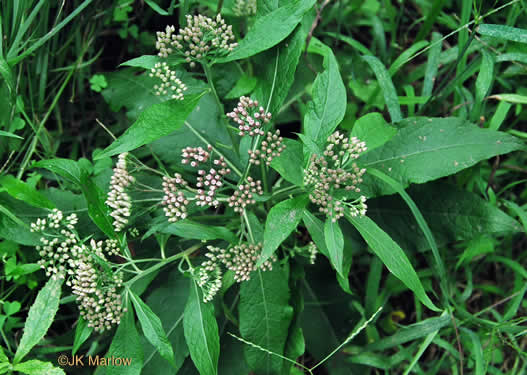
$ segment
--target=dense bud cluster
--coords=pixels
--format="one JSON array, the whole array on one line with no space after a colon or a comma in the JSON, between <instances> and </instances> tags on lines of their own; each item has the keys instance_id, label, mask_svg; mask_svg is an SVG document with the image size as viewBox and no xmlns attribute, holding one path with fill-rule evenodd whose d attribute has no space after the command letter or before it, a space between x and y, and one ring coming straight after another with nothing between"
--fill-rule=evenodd
<instances>
[{"instance_id":1,"label":"dense bud cluster","mask_svg":"<svg viewBox=\"0 0 527 375\"><path fill-rule=\"evenodd\" d=\"M262 162L269 166L275 157L279 157L281 153L286 147L283 143L283 139L280 135L280 131L276 130L274 134L271 132L267 132L266 138L261 142L260 148L253 151L251 150L248 151L250 157L249 162L252 164L258 165Z\"/></svg>"},{"instance_id":2,"label":"dense bud cluster","mask_svg":"<svg viewBox=\"0 0 527 375\"><path fill-rule=\"evenodd\" d=\"M224 54L232 51L237 45L237 43L232 43L234 36L231 25L226 25L219 13L216 18L212 19L201 15L192 16L187 14L187 26L175 34L175 26L167 26L164 32L157 32L157 36L156 47L159 51L158 56L167 58L171 53L177 53L185 57L186 62L190 63L191 67L195 67L195 61L203 60L205 57Z\"/></svg>"},{"instance_id":3,"label":"dense bud cluster","mask_svg":"<svg viewBox=\"0 0 527 375\"><path fill-rule=\"evenodd\" d=\"M196 196L198 206L204 206L209 205L218 206L219 202L215 198L217 189L223 185L223 177L231 172L223 158L221 157L213 161L214 165L221 167L220 169L210 168L208 172L204 170L199 170L196 186L198 188Z\"/></svg>"},{"instance_id":4,"label":"dense bud cluster","mask_svg":"<svg viewBox=\"0 0 527 375\"><path fill-rule=\"evenodd\" d=\"M48 277L66 279L66 285L70 286L79 306L80 313L87 322L89 326L100 332L111 328L114 324L119 324L123 311L121 305L121 300L118 290L122 285L123 273L112 274L102 267L99 262L106 262L108 257L120 253L117 240L96 241L92 239L89 244L82 243L74 229L78 221L75 213L65 217L61 211L54 209L46 219L39 219L31 225L31 231L44 233L40 240L42 245L37 247L41 258L38 263L45 271Z\"/></svg>"},{"instance_id":5,"label":"dense bud cluster","mask_svg":"<svg viewBox=\"0 0 527 375\"><path fill-rule=\"evenodd\" d=\"M351 213L357 215L365 215L366 211L365 197L361 197L354 201L349 203L335 199L333 194L334 190L342 188L349 191L360 192L358 185L362 182L362 177L366 170L359 168L353 160L357 159L362 152L366 151L365 143L354 137L350 139L337 131L327 138L328 144L322 156L312 155L309 168L305 171L304 178L304 182L306 186L312 186L313 190L310 195L310 200L314 203L319 206L319 210L335 221L344 215L344 210L346 206L350 208Z\"/></svg>"},{"instance_id":6,"label":"dense bud cluster","mask_svg":"<svg viewBox=\"0 0 527 375\"><path fill-rule=\"evenodd\" d=\"M201 264L198 276L198 283L204 290L204 302L210 301L221 287L221 270L220 265L222 264L229 270L234 271L234 280L238 282L246 281L250 279L250 274L259 269L263 271L272 270L272 263L278 260L274 254L258 268L256 264L262 250L262 243L254 244L249 244L241 243L227 250L211 246L206 247L210 251L204 255L209 258Z\"/></svg>"},{"instance_id":7,"label":"dense bud cluster","mask_svg":"<svg viewBox=\"0 0 527 375\"><path fill-rule=\"evenodd\" d=\"M183 92L187 90L187 86L176 76L176 72L170 69L166 62L156 63L154 68L151 69L150 77L156 77L162 81L159 85L154 85L155 94L159 96L164 95L170 94L172 99L183 100L184 98Z\"/></svg>"},{"instance_id":8,"label":"dense bud cluster","mask_svg":"<svg viewBox=\"0 0 527 375\"><path fill-rule=\"evenodd\" d=\"M260 180L255 181L250 175L247 179L247 184L241 184L238 186L238 190L234 190L233 194L229 199L229 207L234 207L234 211L237 212L242 213L247 205L255 204L254 194L262 195L263 193Z\"/></svg>"},{"instance_id":9,"label":"dense bud cluster","mask_svg":"<svg viewBox=\"0 0 527 375\"><path fill-rule=\"evenodd\" d=\"M310 241L307 248L310 255L310 264L315 264L316 258L318 251L317 247L313 241Z\"/></svg>"},{"instance_id":10,"label":"dense bud cluster","mask_svg":"<svg viewBox=\"0 0 527 375\"><path fill-rule=\"evenodd\" d=\"M264 108L260 106L258 101L242 96L239 100L237 107L234 108L232 112L226 114L237 124L240 131L238 135L243 136L247 133L249 136L264 135L263 125L269 122L272 116L270 112L265 112Z\"/></svg>"},{"instance_id":11,"label":"dense bud cluster","mask_svg":"<svg viewBox=\"0 0 527 375\"><path fill-rule=\"evenodd\" d=\"M187 215L187 206L189 202L185 196L183 190L178 189L178 185L183 188L189 185L180 174L176 173L174 177L164 176L162 185L164 193L164 196L161 204L165 206L164 209L165 214L168 218L168 222L175 222L181 219L185 219Z\"/></svg>"},{"instance_id":12,"label":"dense bud cluster","mask_svg":"<svg viewBox=\"0 0 527 375\"><path fill-rule=\"evenodd\" d=\"M181 159L182 164L189 164L193 167L197 167L199 163L203 163L207 162L210 156L209 152L206 151L201 147L185 147L182 151L182 161ZM207 148L210 152L212 150L212 146L209 144Z\"/></svg>"},{"instance_id":13,"label":"dense bud cluster","mask_svg":"<svg viewBox=\"0 0 527 375\"><path fill-rule=\"evenodd\" d=\"M110 185L110 190L107 197L106 204L113 209L110 214L114 219L113 225L116 231L121 231L128 222L128 218L130 215L131 201L130 197L125 190L131 183L135 181L134 177L130 175L127 170L126 157L129 154L125 152L118 156L118 161L115 168L113 169L114 173L111 178Z\"/></svg>"},{"instance_id":14,"label":"dense bud cluster","mask_svg":"<svg viewBox=\"0 0 527 375\"><path fill-rule=\"evenodd\" d=\"M236 0L233 9L233 11L235 15L240 17L244 16L248 16L256 14L257 8L257 1L255 0Z\"/></svg>"}]
</instances>

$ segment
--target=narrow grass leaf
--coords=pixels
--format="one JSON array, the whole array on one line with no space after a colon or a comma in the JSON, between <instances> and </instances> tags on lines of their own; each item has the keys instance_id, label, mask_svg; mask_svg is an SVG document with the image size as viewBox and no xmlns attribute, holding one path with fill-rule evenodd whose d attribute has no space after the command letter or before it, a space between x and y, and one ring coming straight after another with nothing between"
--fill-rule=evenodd
<instances>
[{"instance_id":1,"label":"narrow grass leaf","mask_svg":"<svg viewBox=\"0 0 527 375\"><path fill-rule=\"evenodd\" d=\"M359 232L373 252L379 257L391 273L399 279L411 290L412 290L422 303L430 309L434 311L440 311L428 297L414 269L403 250L380 228L371 219L366 216L358 217L351 216L348 210L345 215L350 222Z\"/></svg>"},{"instance_id":2,"label":"narrow grass leaf","mask_svg":"<svg viewBox=\"0 0 527 375\"><path fill-rule=\"evenodd\" d=\"M425 74L423 84L421 96L424 97L430 97L435 83L440 62L441 50L442 45L441 43L442 35L437 32L432 33L432 38L426 66Z\"/></svg>"},{"instance_id":3,"label":"narrow grass leaf","mask_svg":"<svg viewBox=\"0 0 527 375\"><path fill-rule=\"evenodd\" d=\"M476 90L474 104L471 115L471 120L476 121L481 114L481 109L485 98L489 92L494 78L494 58L490 53L483 49L482 52L482 58L479 72L476 80L475 87Z\"/></svg>"},{"instance_id":4,"label":"narrow grass leaf","mask_svg":"<svg viewBox=\"0 0 527 375\"><path fill-rule=\"evenodd\" d=\"M425 47L428 46L429 42L424 40L423 40L414 44L407 49L399 55L389 68L388 71L389 75L392 76L403 66L408 62L409 62L412 56Z\"/></svg>"},{"instance_id":5,"label":"narrow grass leaf","mask_svg":"<svg viewBox=\"0 0 527 375\"><path fill-rule=\"evenodd\" d=\"M342 232L337 222L333 222L333 219L327 218L324 227L324 231L325 243L327 248L329 252L329 258L332 264L340 275L343 276L343 262L344 240Z\"/></svg>"},{"instance_id":6,"label":"narrow grass leaf","mask_svg":"<svg viewBox=\"0 0 527 375\"><path fill-rule=\"evenodd\" d=\"M174 131L182 127L187 117L194 109L205 92L199 94L187 95L183 101L177 100L171 100L150 106L140 114L136 122L122 135L102 152L97 155L94 159L100 159L110 156L133 150L141 146L152 142L164 136L168 135Z\"/></svg>"},{"instance_id":7,"label":"narrow grass leaf","mask_svg":"<svg viewBox=\"0 0 527 375\"><path fill-rule=\"evenodd\" d=\"M509 110L512 106L512 104L508 102L504 101L500 101L491 119L488 127L491 131L492 130L498 131L501 126L507 115Z\"/></svg>"},{"instance_id":8,"label":"narrow grass leaf","mask_svg":"<svg viewBox=\"0 0 527 375\"><path fill-rule=\"evenodd\" d=\"M0 137L7 137L20 139L24 139L24 138L15 134L8 132L0 130Z\"/></svg>"},{"instance_id":9,"label":"narrow grass leaf","mask_svg":"<svg viewBox=\"0 0 527 375\"><path fill-rule=\"evenodd\" d=\"M423 354L432 342L433 340L436 336L439 331L440 330L437 330L427 335L426 337L419 347L419 349L412 359L412 360L404 372L403 375L408 375L416 365Z\"/></svg>"},{"instance_id":10,"label":"narrow grass leaf","mask_svg":"<svg viewBox=\"0 0 527 375\"><path fill-rule=\"evenodd\" d=\"M394 85L391 79L390 75L383 64L377 57L373 56L363 56L362 58L367 62L373 71L381 88L392 122L398 122L403 119L399 104L396 90Z\"/></svg>"},{"instance_id":11,"label":"narrow grass leaf","mask_svg":"<svg viewBox=\"0 0 527 375\"><path fill-rule=\"evenodd\" d=\"M496 24L480 24L477 30L479 34L500 39L505 40L522 43L527 43L527 30L525 29L516 28L504 25Z\"/></svg>"},{"instance_id":12,"label":"narrow grass leaf","mask_svg":"<svg viewBox=\"0 0 527 375\"><path fill-rule=\"evenodd\" d=\"M244 339L274 353L283 355L288 334L288 330L293 316L293 308L288 304L290 295L288 283L288 274L279 265L275 265L271 271L258 271L252 274L250 280L242 283L240 289L240 300L238 308L240 324L239 329ZM254 347L245 346L245 357L249 366L254 373L270 375L279 373L282 365L282 359Z\"/></svg>"},{"instance_id":13,"label":"narrow grass leaf","mask_svg":"<svg viewBox=\"0 0 527 375\"><path fill-rule=\"evenodd\" d=\"M472 344L472 350L469 351L475 362L474 375L483 375L486 373L484 357L483 356L483 348L480 339L476 333L466 328L462 327L461 326L460 331L465 334L469 337Z\"/></svg>"},{"instance_id":14,"label":"narrow grass leaf","mask_svg":"<svg viewBox=\"0 0 527 375\"><path fill-rule=\"evenodd\" d=\"M40 342L47 332L53 321L58 310L62 284L65 279L59 278L50 278L39 292L35 300L34 304L30 307L28 315L24 325L23 334L13 360L14 365L18 363L29 353L32 348Z\"/></svg>"},{"instance_id":15,"label":"narrow grass leaf","mask_svg":"<svg viewBox=\"0 0 527 375\"><path fill-rule=\"evenodd\" d=\"M490 96L488 97L491 99L495 99L501 101L503 101L514 104L527 104L527 96L518 94L511 94L505 93L503 94L498 94Z\"/></svg>"},{"instance_id":16,"label":"narrow grass leaf","mask_svg":"<svg viewBox=\"0 0 527 375\"><path fill-rule=\"evenodd\" d=\"M258 267L269 258L286 238L295 230L303 215L304 209L308 202L308 198L307 195L302 195L283 201L272 207L268 214L265 226L263 250L257 263Z\"/></svg>"},{"instance_id":17,"label":"narrow grass leaf","mask_svg":"<svg viewBox=\"0 0 527 375\"><path fill-rule=\"evenodd\" d=\"M314 6L316 0L293 0L285 5L268 13L261 17L257 18L254 24L249 30L244 38L239 43L232 53L225 57L217 60L218 64L246 58L255 55L272 47L284 40L295 28L301 20L304 14Z\"/></svg>"},{"instance_id":18,"label":"narrow grass leaf","mask_svg":"<svg viewBox=\"0 0 527 375\"><path fill-rule=\"evenodd\" d=\"M143 333L148 340L158 351L161 356L168 361L171 365L175 367L173 349L164 330L160 319L140 298L131 291L130 290L129 295L134 306L134 308L142 328Z\"/></svg>"},{"instance_id":19,"label":"narrow grass leaf","mask_svg":"<svg viewBox=\"0 0 527 375\"><path fill-rule=\"evenodd\" d=\"M218 371L218 364L220 348L219 341L218 327L214 313L214 306L210 303L203 303L199 291L198 285L192 281L190 288L190 292L184 313L183 325L184 327L184 334L190 353L193 362L201 375L217 375Z\"/></svg>"},{"instance_id":20,"label":"narrow grass leaf","mask_svg":"<svg viewBox=\"0 0 527 375\"><path fill-rule=\"evenodd\" d=\"M434 332L438 331L444 327L449 326L452 322L451 317L448 313L444 312L440 316L426 319L419 322L399 329L395 334L368 345L363 349L366 351L382 351L426 336Z\"/></svg>"},{"instance_id":21,"label":"narrow grass leaf","mask_svg":"<svg viewBox=\"0 0 527 375\"><path fill-rule=\"evenodd\" d=\"M330 36L347 44L358 51L359 52L364 55L372 55L371 51L365 46L361 43L354 39L348 36L331 32L326 32L323 34Z\"/></svg>"}]
</instances>

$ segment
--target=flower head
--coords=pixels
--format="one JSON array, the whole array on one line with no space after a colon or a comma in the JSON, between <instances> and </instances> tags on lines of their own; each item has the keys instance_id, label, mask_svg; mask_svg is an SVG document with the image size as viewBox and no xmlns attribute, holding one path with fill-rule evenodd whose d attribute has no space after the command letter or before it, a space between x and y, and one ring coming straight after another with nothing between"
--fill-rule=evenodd
<instances>
[{"instance_id":1,"label":"flower head","mask_svg":"<svg viewBox=\"0 0 527 375\"><path fill-rule=\"evenodd\" d=\"M125 190L129 185L135 181L135 178L128 173L126 158L128 153L124 152L118 156L118 161L114 169L114 173L111 178L110 185L110 190L107 197L106 204L113 209L110 214L114 219L113 226L117 232L122 230L128 222L128 217L130 216L131 202L131 198Z\"/></svg>"},{"instance_id":2,"label":"flower head","mask_svg":"<svg viewBox=\"0 0 527 375\"><path fill-rule=\"evenodd\" d=\"M232 112L226 114L237 124L240 131L238 135L243 136L247 134L251 136L258 135L264 135L263 125L269 122L272 116L271 113L265 111L263 107L259 105L258 100L254 100L244 96L239 98L238 106L234 108Z\"/></svg>"},{"instance_id":3,"label":"flower head","mask_svg":"<svg viewBox=\"0 0 527 375\"><path fill-rule=\"evenodd\" d=\"M157 83L154 87L155 93L158 96L170 94L170 98L178 100L183 100L184 98L183 92L187 90L187 86L178 78L176 72L170 69L166 61L161 63L156 63L150 74L151 77L157 77L161 82L158 86Z\"/></svg>"},{"instance_id":4,"label":"flower head","mask_svg":"<svg viewBox=\"0 0 527 375\"><path fill-rule=\"evenodd\" d=\"M256 14L257 8L257 1L255 0L236 0L233 9L233 11L235 15L240 17L245 16L250 16Z\"/></svg>"}]
</instances>

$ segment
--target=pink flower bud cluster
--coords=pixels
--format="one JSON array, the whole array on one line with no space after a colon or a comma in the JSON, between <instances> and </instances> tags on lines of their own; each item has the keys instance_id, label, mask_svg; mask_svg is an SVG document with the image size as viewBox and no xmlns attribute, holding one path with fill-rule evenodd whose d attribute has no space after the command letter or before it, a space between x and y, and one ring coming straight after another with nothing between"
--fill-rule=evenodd
<instances>
[{"instance_id":1,"label":"pink flower bud cluster","mask_svg":"<svg viewBox=\"0 0 527 375\"><path fill-rule=\"evenodd\" d=\"M346 137L337 131L327 138L328 143L322 156L312 155L309 167L304 174L304 185L314 187L309 197L313 203L319 206L319 210L335 221L344 215L345 207L350 207L350 212L360 215L365 215L367 206L365 205L366 198L362 197L350 203L335 199L334 190L342 188L349 191L360 192L358 185L362 182L362 177L366 170L358 167L354 160L358 158L360 154L367 150L365 143L354 137L350 138Z\"/></svg>"},{"instance_id":2,"label":"pink flower bud cluster","mask_svg":"<svg viewBox=\"0 0 527 375\"><path fill-rule=\"evenodd\" d=\"M255 181L252 177L248 176L247 179L248 183L239 185L237 190L234 191L232 196L229 199L229 207L234 207L234 211L237 212L242 213L246 206L256 203L254 196L255 194L262 195L263 191L260 180Z\"/></svg>"},{"instance_id":3,"label":"pink flower bud cluster","mask_svg":"<svg viewBox=\"0 0 527 375\"><path fill-rule=\"evenodd\" d=\"M188 184L180 174L176 173L174 177L164 176L162 185L164 193L163 199L161 203L164 207L163 209L167 217L169 222L175 222L181 219L185 219L187 216L187 207L189 202L184 193L185 192L178 187L185 188Z\"/></svg>"},{"instance_id":4,"label":"pink flower bud cluster","mask_svg":"<svg viewBox=\"0 0 527 375\"><path fill-rule=\"evenodd\" d=\"M238 44L231 42L235 39L232 30L232 26L226 24L219 13L214 19L200 15L193 16L189 15L186 16L187 24L185 28L179 30L178 34L175 34L175 26L167 26L165 32L157 32L157 38L156 47L159 51L158 55L165 58L175 52L185 57L186 62L190 63L191 67L194 67L196 61L201 61L207 57L221 55L233 51Z\"/></svg>"},{"instance_id":5,"label":"pink flower bud cluster","mask_svg":"<svg viewBox=\"0 0 527 375\"><path fill-rule=\"evenodd\" d=\"M283 139L280 135L280 131L276 130L274 134L271 132L267 132L266 137L260 144L260 148L253 151L251 150L248 151L249 155L249 162L252 164L258 165L262 162L269 166L274 158L279 157L281 153L286 147L283 143Z\"/></svg>"},{"instance_id":6,"label":"pink flower bud cluster","mask_svg":"<svg viewBox=\"0 0 527 375\"><path fill-rule=\"evenodd\" d=\"M156 63L154 68L151 71L150 76L155 77L161 80L161 84L157 85L158 84L154 85L155 95L160 96L170 94L170 98L178 100L183 100L184 98L183 92L187 90L187 86L179 79L177 77L177 73L169 68L168 64L165 62L160 63Z\"/></svg>"},{"instance_id":7,"label":"pink flower bud cluster","mask_svg":"<svg viewBox=\"0 0 527 375\"><path fill-rule=\"evenodd\" d=\"M237 107L234 108L232 112L226 114L237 124L240 131L238 135L243 136L247 134L251 136L260 135L264 135L263 125L269 122L272 116L270 112L265 112L264 108L260 106L258 101L242 96L239 100Z\"/></svg>"}]
</instances>

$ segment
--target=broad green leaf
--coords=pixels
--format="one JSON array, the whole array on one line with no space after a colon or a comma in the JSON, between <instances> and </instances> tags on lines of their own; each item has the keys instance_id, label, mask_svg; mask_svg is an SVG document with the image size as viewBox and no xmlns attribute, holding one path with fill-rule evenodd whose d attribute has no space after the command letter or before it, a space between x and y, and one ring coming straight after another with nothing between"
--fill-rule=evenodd
<instances>
[{"instance_id":1,"label":"broad green leaf","mask_svg":"<svg viewBox=\"0 0 527 375\"><path fill-rule=\"evenodd\" d=\"M128 302L127 312L122 317L120 323L114 336L106 357L117 357L125 359L131 359L131 363L126 366L107 366L105 375L139 375L142 369L144 356L140 338L136 326L133 313Z\"/></svg>"},{"instance_id":2,"label":"broad green leaf","mask_svg":"<svg viewBox=\"0 0 527 375\"><path fill-rule=\"evenodd\" d=\"M255 72L259 78L253 96L268 107L273 116L277 116L289 92L294 80L297 67L302 52L304 48L308 29L311 23L307 24L304 17L304 21L293 31L293 33L280 43L277 47L264 52L255 57Z\"/></svg>"},{"instance_id":3,"label":"broad green leaf","mask_svg":"<svg viewBox=\"0 0 527 375\"><path fill-rule=\"evenodd\" d=\"M430 183L423 185L416 185L406 190L419 208L439 246L459 241L470 240L477 237L482 233L500 235L505 235L521 231L522 227L513 219L496 207L490 204L477 195L444 183ZM423 251L430 248L429 243L419 230L414 216L403 201L396 196L388 196L380 198L368 200L368 215L390 235L402 248Z\"/></svg>"},{"instance_id":4,"label":"broad green leaf","mask_svg":"<svg viewBox=\"0 0 527 375\"><path fill-rule=\"evenodd\" d=\"M85 319L81 315L77 321L73 346L72 349L72 355L74 356L81 346L90 336L93 331L93 327L89 327Z\"/></svg>"},{"instance_id":5,"label":"broad green leaf","mask_svg":"<svg viewBox=\"0 0 527 375\"><path fill-rule=\"evenodd\" d=\"M493 156L521 149L525 147L516 137L500 132L483 129L460 118L410 118L398 123L401 127L397 134L381 147L367 153L359 159L359 164L366 168L371 167L376 168L398 181L405 187L412 183L423 183L456 173L477 163ZM370 176L366 174L361 189L368 196L391 194L395 191L384 183L372 181Z\"/></svg>"},{"instance_id":6,"label":"broad green leaf","mask_svg":"<svg viewBox=\"0 0 527 375\"><path fill-rule=\"evenodd\" d=\"M143 237L143 239L147 238L152 234L157 232L170 234L184 238L206 240L223 239L231 243L236 243L237 239L235 235L225 227L206 225L198 223L186 219L173 223L169 223L166 221L151 227L147 233Z\"/></svg>"},{"instance_id":7,"label":"broad green leaf","mask_svg":"<svg viewBox=\"0 0 527 375\"><path fill-rule=\"evenodd\" d=\"M304 161L303 158L304 157L302 144L299 142L285 137L283 141L286 148L281 153L279 157L274 158L271 163L271 167L277 171L286 180L298 186L303 186Z\"/></svg>"},{"instance_id":8,"label":"broad green leaf","mask_svg":"<svg viewBox=\"0 0 527 375\"><path fill-rule=\"evenodd\" d=\"M174 350L175 363L175 367L167 366L166 361L162 359L155 347L151 346L145 348L145 360L142 375L176 375L189 353L189 350L186 344L183 328L183 320L185 305L188 298L189 290L189 278L178 272L169 271L159 278L163 281L149 294L145 301L152 310L162 321L163 327Z\"/></svg>"},{"instance_id":9,"label":"broad green leaf","mask_svg":"<svg viewBox=\"0 0 527 375\"><path fill-rule=\"evenodd\" d=\"M319 41L313 38L309 46L309 51L321 54L324 57L323 62L323 72L318 75L313 84L312 93L313 100L308 103L308 108L304 118L304 123L305 135L321 148L326 142L327 138L335 129L344 117L346 110L346 90L340 74L337 61L331 49Z\"/></svg>"},{"instance_id":10,"label":"broad green leaf","mask_svg":"<svg viewBox=\"0 0 527 375\"><path fill-rule=\"evenodd\" d=\"M389 125L379 113L374 112L365 115L356 120L352 130L351 135L356 137L362 141L366 142L367 151L370 151L383 145L397 133L397 129L394 127Z\"/></svg>"},{"instance_id":11,"label":"broad green leaf","mask_svg":"<svg viewBox=\"0 0 527 375\"><path fill-rule=\"evenodd\" d=\"M56 158L54 159L42 160L32 164L33 168L43 168L55 173L60 176L64 177L80 186L82 185L81 180L81 167L76 161L68 159Z\"/></svg>"},{"instance_id":12,"label":"broad green leaf","mask_svg":"<svg viewBox=\"0 0 527 375\"><path fill-rule=\"evenodd\" d=\"M109 207L104 202L105 198L99 188L95 184L92 179L85 170L82 170L81 175L81 188L86 199L88 208L88 214L93 221L107 236L112 238L115 237L115 233L109 213Z\"/></svg>"},{"instance_id":13,"label":"broad green leaf","mask_svg":"<svg viewBox=\"0 0 527 375\"><path fill-rule=\"evenodd\" d=\"M302 218L304 207L308 204L308 199L307 195L301 195L282 202L272 207L268 214L265 226L263 249L257 264L259 266L269 258L286 238L293 232Z\"/></svg>"},{"instance_id":14,"label":"broad green leaf","mask_svg":"<svg viewBox=\"0 0 527 375\"><path fill-rule=\"evenodd\" d=\"M377 57L370 55L362 57L370 66L373 71L382 90L387 108L391 118L392 122L398 122L403 119L398 100L397 92L389 74L385 67Z\"/></svg>"},{"instance_id":15,"label":"broad green leaf","mask_svg":"<svg viewBox=\"0 0 527 375\"><path fill-rule=\"evenodd\" d=\"M166 359L171 365L175 366L174 359L174 355L172 347L163 328L161 321L157 315L136 295L130 290L129 295L134 306L134 308L141 325L143 333L148 340L156 347L162 357Z\"/></svg>"},{"instance_id":16,"label":"broad green leaf","mask_svg":"<svg viewBox=\"0 0 527 375\"><path fill-rule=\"evenodd\" d=\"M498 24L482 24L477 28L477 32L482 35L498 38L500 39L523 43L527 43L527 30Z\"/></svg>"},{"instance_id":17,"label":"broad green leaf","mask_svg":"<svg viewBox=\"0 0 527 375\"><path fill-rule=\"evenodd\" d=\"M429 318L408 326L399 329L395 334L368 345L363 349L366 351L381 351L424 337L449 325L452 323L452 318L448 313L444 312L438 317Z\"/></svg>"},{"instance_id":18,"label":"broad green leaf","mask_svg":"<svg viewBox=\"0 0 527 375\"><path fill-rule=\"evenodd\" d=\"M205 93L191 95L186 95L184 101L176 100L171 100L150 106L140 114L136 122L122 135L102 152L97 155L96 159L100 159L106 157L133 150L143 145L147 144L167 135L183 126L185 121L188 116L196 106L199 100Z\"/></svg>"},{"instance_id":19,"label":"broad green leaf","mask_svg":"<svg viewBox=\"0 0 527 375\"><path fill-rule=\"evenodd\" d=\"M173 66L185 62L184 58L178 57L176 55L172 55L167 58L163 58L156 55L144 55L139 57L128 60L120 64L119 67L123 66L138 67L146 69L153 69L156 63L166 62L168 65ZM117 77L114 73L113 78Z\"/></svg>"},{"instance_id":20,"label":"broad green leaf","mask_svg":"<svg viewBox=\"0 0 527 375\"><path fill-rule=\"evenodd\" d=\"M319 251L329 259L329 251L326 246L324 231L324 224L321 220L317 218L308 210L304 210L302 219L313 241L317 247Z\"/></svg>"},{"instance_id":21,"label":"broad green leaf","mask_svg":"<svg viewBox=\"0 0 527 375\"><path fill-rule=\"evenodd\" d=\"M56 367L50 362L45 362L37 360L30 360L25 362L21 363L15 365L13 369L19 372L30 375L65 375L65 371L60 368Z\"/></svg>"},{"instance_id":22,"label":"broad green leaf","mask_svg":"<svg viewBox=\"0 0 527 375\"><path fill-rule=\"evenodd\" d=\"M413 291L422 303L430 309L434 311L440 311L428 297L414 269L403 250L391 239L389 235L380 228L371 219L366 216L358 217L352 217L347 211L345 215L350 222L360 233L370 248L382 261L391 273L404 283L409 289Z\"/></svg>"},{"instance_id":23,"label":"broad green leaf","mask_svg":"<svg viewBox=\"0 0 527 375\"><path fill-rule=\"evenodd\" d=\"M236 99L242 96L250 94L255 88L258 82L257 78L249 76L244 74L238 80L233 88L225 95L225 99Z\"/></svg>"},{"instance_id":24,"label":"broad green leaf","mask_svg":"<svg viewBox=\"0 0 527 375\"><path fill-rule=\"evenodd\" d=\"M242 283L240 289L240 301L238 306L240 326L240 333L245 340L262 348L283 356L289 327L293 313L292 307L288 305L289 299L288 273L278 265L274 265L271 271L258 271L253 273L250 280ZM282 365L282 359L252 346L248 345L245 348L245 357L249 366L255 373L265 375L278 374Z\"/></svg>"},{"instance_id":25,"label":"broad green leaf","mask_svg":"<svg viewBox=\"0 0 527 375\"><path fill-rule=\"evenodd\" d=\"M329 258L332 264L340 275L343 276L343 262L344 240L342 232L338 223L327 217L324 227L324 231L325 243L329 253Z\"/></svg>"},{"instance_id":26,"label":"broad green leaf","mask_svg":"<svg viewBox=\"0 0 527 375\"><path fill-rule=\"evenodd\" d=\"M34 346L38 344L45 335L51 325L58 310L62 284L64 279L58 278L54 279L50 278L39 292L34 303L31 307L24 325L24 329L23 334L13 360L14 365L19 363L29 352Z\"/></svg>"},{"instance_id":27,"label":"broad green leaf","mask_svg":"<svg viewBox=\"0 0 527 375\"><path fill-rule=\"evenodd\" d=\"M0 176L0 191L5 190L8 194L17 199L25 202L31 205L36 207L52 209L56 206L33 187L21 181L10 175Z\"/></svg>"},{"instance_id":28,"label":"broad green leaf","mask_svg":"<svg viewBox=\"0 0 527 375\"><path fill-rule=\"evenodd\" d=\"M219 341L218 327L214 313L214 306L210 303L203 303L198 286L195 282L191 282L190 293L185 309L183 322L185 338L189 349L192 360L201 375L216 375L218 367L219 353L220 348Z\"/></svg>"},{"instance_id":29,"label":"broad green leaf","mask_svg":"<svg viewBox=\"0 0 527 375\"><path fill-rule=\"evenodd\" d=\"M257 19L244 38L234 50L234 51L224 58L218 59L217 62L222 63L246 58L257 54L274 46L286 38L295 28L301 20L304 14L314 6L316 0L293 0L287 4Z\"/></svg>"}]
</instances>

